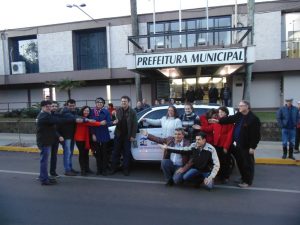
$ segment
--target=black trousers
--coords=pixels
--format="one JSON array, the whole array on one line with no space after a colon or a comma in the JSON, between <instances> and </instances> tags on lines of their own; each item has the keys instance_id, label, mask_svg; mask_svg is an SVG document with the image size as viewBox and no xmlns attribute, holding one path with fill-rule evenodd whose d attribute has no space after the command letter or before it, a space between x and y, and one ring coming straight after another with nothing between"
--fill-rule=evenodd
<instances>
[{"instance_id":1,"label":"black trousers","mask_svg":"<svg viewBox=\"0 0 300 225\"><path fill-rule=\"evenodd\" d=\"M93 149L96 160L97 166L97 172L100 173L107 172L108 168L110 152L110 149L109 142L100 142L102 143L96 142L92 142L92 149Z\"/></svg>"},{"instance_id":2,"label":"black trousers","mask_svg":"<svg viewBox=\"0 0 300 225\"><path fill-rule=\"evenodd\" d=\"M295 143L295 149L298 150L299 150L299 146L300 132L300 128L296 128L296 132Z\"/></svg>"},{"instance_id":3,"label":"black trousers","mask_svg":"<svg viewBox=\"0 0 300 225\"><path fill-rule=\"evenodd\" d=\"M241 175L242 181L250 185L252 185L252 184L254 177L254 165L255 163L254 156L253 154L249 154L249 149L245 149L237 146L234 146L233 149L232 153L233 153L236 159L237 164Z\"/></svg>"},{"instance_id":4,"label":"black trousers","mask_svg":"<svg viewBox=\"0 0 300 225\"><path fill-rule=\"evenodd\" d=\"M86 149L85 146L85 141L76 141L76 144L79 151L79 161L80 167L82 172L87 172L89 169L89 149Z\"/></svg>"},{"instance_id":5,"label":"black trousers","mask_svg":"<svg viewBox=\"0 0 300 225\"><path fill-rule=\"evenodd\" d=\"M59 141L56 141L53 145L52 143L51 150L50 166L50 175L51 175L56 173L57 159L57 154L59 145Z\"/></svg>"},{"instance_id":6,"label":"black trousers","mask_svg":"<svg viewBox=\"0 0 300 225\"><path fill-rule=\"evenodd\" d=\"M222 179L228 179L230 175L230 152L225 153L222 147L215 146L220 163L220 168L218 174L219 178Z\"/></svg>"}]
</instances>

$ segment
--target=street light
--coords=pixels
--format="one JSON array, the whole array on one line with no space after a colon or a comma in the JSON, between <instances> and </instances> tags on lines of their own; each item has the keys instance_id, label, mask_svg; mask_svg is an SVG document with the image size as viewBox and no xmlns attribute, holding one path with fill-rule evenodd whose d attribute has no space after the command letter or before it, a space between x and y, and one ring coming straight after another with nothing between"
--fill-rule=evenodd
<instances>
[{"instance_id":1,"label":"street light","mask_svg":"<svg viewBox=\"0 0 300 225\"><path fill-rule=\"evenodd\" d=\"M80 4L79 6L75 4L70 5L72 4L67 4L66 7L71 8L76 7L77 8L85 14L95 22L97 23L97 21L95 19L82 9L81 8L86 6L86 4L84 3Z\"/></svg>"}]
</instances>

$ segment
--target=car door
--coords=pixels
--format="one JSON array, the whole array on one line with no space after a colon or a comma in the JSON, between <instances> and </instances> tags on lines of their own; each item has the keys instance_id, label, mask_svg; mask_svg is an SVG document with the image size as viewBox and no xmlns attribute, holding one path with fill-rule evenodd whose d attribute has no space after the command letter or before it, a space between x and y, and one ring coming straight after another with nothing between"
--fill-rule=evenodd
<instances>
[{"instance_id":1,"label":"car door","mask_svg":"<svg viewBox=\"0 0 300 225\"><path fill-rule=\"evenodd\" d=\"M161 160L163 157L163 151L158 145L158 144L149 140L139 132L136 136L136 143L133 144L131 149L132 155L135 160L155 160L153 161ZM161 126L156 126L150 125L145 122L142 122L142 119L145 118L156 119L160 119L167 114L167 108L163 108L155 109L154 107L154 109L150 111L145 113L139 120L139 130L145 129L149 133L156 136L161 137L162 135L162 131Z\"/></svg>"}]
</instances>

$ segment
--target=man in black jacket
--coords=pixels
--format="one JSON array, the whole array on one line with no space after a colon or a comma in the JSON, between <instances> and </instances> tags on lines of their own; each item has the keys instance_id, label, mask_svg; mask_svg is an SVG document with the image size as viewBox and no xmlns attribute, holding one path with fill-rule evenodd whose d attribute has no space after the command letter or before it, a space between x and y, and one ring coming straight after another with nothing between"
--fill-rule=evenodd
<instances>
[{"instance_id":1,"label":"man in black jacket","mask_svg":"<svg viewBox=\"0 0 300 225\"><path fill-rule=\"evenodd\" d=\"M116 114L116 120L112 122L116 126L114 134L115 135L114 142L114 148L112 154L112 170L111 174L116 173L117 169L120 159L121 153L123 157L123 175L128 176L130 171L129 171L131 155L131 142L135 141L137 129L137 119L136 112L131 108L129 104L131 99L127 96L121 96L121 107L117 109Z\"/></svg>"},{"instance_id":2,"label":"man in black jacket","mask_svg":"<svg viewBox=\"0 0 300 225\"><path fill-rule=\"evenodd\" d=\"M41 106L42 110L37 117L37 131L36 135L37 139L37 145L40 150L40 172L39 179L42 185L49 185L57 183L55 179L49 179L48 174L48 157L51 150L51 145L55 142L57 137L56 132L55 124L61 123L72 122L82 122L82 119L66 118L60 118L56 116L51 114L51 106L52 102L48 100L41 101Z\"/></svg>"},{"instance_id":3,"label":"man in black jacket","mask_svg":"<svg viewBox=\"0 0 300 225\"><path fill-rule=\"evenodd\" d=\"M255 165L254 154L255 150L260 140L260 128L261 124L259 119L250 109L250 104L247 100L242 100L239 104L239 111L237 114L223 118L218 121L214 119L211 119L210 122L218 122L221 124L227 124L234 123L233 142L233 152L236 158L237 163L239 170L241 174L241 182L237 185L242 188L246 188L252 184L254 176L254 163Z\"/></svg>"}]
</instances>

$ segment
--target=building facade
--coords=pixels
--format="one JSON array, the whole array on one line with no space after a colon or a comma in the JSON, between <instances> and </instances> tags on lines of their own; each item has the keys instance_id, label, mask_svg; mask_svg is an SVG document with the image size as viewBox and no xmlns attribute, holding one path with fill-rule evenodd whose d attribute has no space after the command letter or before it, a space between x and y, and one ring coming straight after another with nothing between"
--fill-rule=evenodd
<instances>
[{"instance_id":1,"label":"building facade","mask_svg":"<svg viewBox=\"0 0 300 225\"><path fill-rule=\"evenodd\" d=\"M299 86L300 82L300 2L288 0L256 3L255 10L254 30L247 26L247 4L239 4L236 13L234 5L209 7L209 20L207 22L204 8L182 11L180 24L177 11L157 13L155 23L152 19L152 14L138 15L139 27L139 36L132 37L131 17L106 18L93 21L86 21L1 31L0 50L0 112L9 109L26 107L40 101L47 95L62 102L68 99L67 91L59 91L55 84L63 79L85 82L83 86L71 90L71 97L77 100L79 106L87 104L92 105L95 98L100 96L117 105L122 94L130 96L135 107L136 99L135 73L140 73L142 94L151 104L156 99L165 99L174 98L178 101L184 102L187 90L202 87L205 93L203 102L208 102L208 90L213 84L220 91L226 82L232 91L232 105L235 106L243 96L246 64L253 64L252 82L250 95L253 108L275 109L281 106L285 97L293 97L296 101L300 100ZM253 45L247 44L247 37L254 32Z\"/></svg>"}]
</instances>

